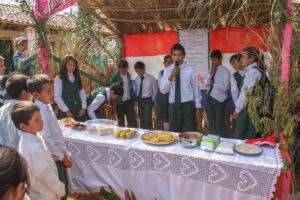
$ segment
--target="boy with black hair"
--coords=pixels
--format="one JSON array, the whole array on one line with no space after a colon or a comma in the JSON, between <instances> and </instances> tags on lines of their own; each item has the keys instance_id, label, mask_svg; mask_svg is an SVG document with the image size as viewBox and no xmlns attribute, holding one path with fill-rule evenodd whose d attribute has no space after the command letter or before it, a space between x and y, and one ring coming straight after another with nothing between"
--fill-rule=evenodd
<instances>
[{"instance_id":1,"label":"boy with black hair","mask_svg":"<svg viewBox=\"0 0 300 200\"><path fill-rule=\"evenodd\" d=\"M48 76L44 74L37 74L30 77L28 81L27 80L28 89L32 94L35 100L36 105L39 107L41 115L42 120L44 125L42 130L38 133L44 140L49 150L56 165L59 177L59 180L63 182L65 186L66 195L61 199L67 199L68 191L67 177L67 173L66 168L72 168L72 161L70 153L68 151L63 139L63 136L61 130L57 121L57 118L51 106L54 102L54 91L53 80Z\"/></svg>"},{"instance_id":2,"label":"boy with black hair","mask_svg":"<svg viewBox=\"0 0 300 200\"><path fill-rule=\"evenodd\" d=\"M134 103L131 91L132 86L131 83L131 76L128 72L129 66L128 67L128 62L125 60L121 60L118 66L118 71L115 72L110 79L110 85L111 85L118 82L123 82L123 88L124 92L122 96L121 96L115 100L117 116L118 120L119 126L124 127L125 125L125 121L124 116L126 116L127 124L128 127L137 128L136 115L134 108Z\"/></svg>"},{"instance_id":3,"label":"boy with black hair","mask_svg":"<svg viewBox=\"0 0 300 200\"><path fill-rule=\"evenodd\" d=\"M112 100L113 101L123 95L124 90L123 89L123 82L113 83L110 87L101 87L94 90L87 96L87 100L88 108L87 110L89 118L93 119L97 119L103 118L103 116L100 110L109 100Z\"/></svg>"},{"instance_id":4,"label":"boy with black hair","mask_svg":"<svg viewBox=\"0 0 300 200\"><path fill-rule=\"evenodd\" d=\"M231 79L231 91L232 97L234 104L235 105L239 95L243 82L243 68L241 64L241 59L242 55L238 53L239 54L235 54L230 57L230 63L232 66L236 71L232 76Z\"/></svg>"},{"instance_id":5,"label":"boy with black hair","mask_svg":"<svg viewBox=\"0 0 300 200\"><path fill-rule=\"evenodd\" d=\"M26 160L28 165L28 169L31 185L31 190L30 195L31 199L35 199L52 200L61 198L65 193L64 184L58 180L58 173L55 164L47 147L43 139L37 136L37 132L42 131L43 127L43 122L41 118L40 110L38 106L32 102L26 101L20 101L13 105L12 109L10 110L9 114L16 128L20 130L20 139L18 151Z\"/></svg>"},{"instance_id":6,"label":"boy with black hair","mask_svg":"<svg viewBox=\"0 0 300 200\"><path fill-rule=\"evenodd\" d=\"M21 100L28 101L32 101L32 96L30 92L28 90L27 85L26 83L29 77L24 75L14 74L16 75L13 75L6 81L5 88L8 99L9 97L8 103L7 103L3 106L0 109L0 139L3 143L3 145L10 146L16 149L18 148L19 136L19 132L16 128L11 120L10 116L8 114L9 111L14 104Z\"/></svg>"},{"instance_id":7,"label":"boy with black hair","mask_svg":"<svg viewBox=\"0 0 300 200\"><path fill-rule=\"evenodd\" d=\"M210 86L207 95L207 105L208 117L209 127L210 133L219 135L222 137L227 137L226 133L225 118L225 102L228 96L228 93L230 81L230 76L231 76L229 71L226 67L222 65L222 54L220 50L216 49L211 54L211 68L209 73L205 79L205 85Z\"/></svg>"},{"instance_id":8,"label":"boy with black hair","mask_svg":"<svg viewBox=\"0 0 300 200\"><path fill-rule=\"evenodd\" d=\"M185 55L185 50L183 46L179 44L175 44L171 49L171 57L175 63L166 68L161 81L160 88L161 93L165 94L169 92L169 119L170 131L180 132L185 131L197 131L197 124L196 122L200 120L201 94L197 80L196 73L195 69L191 66L184 62Z\"/></svg>"},{"instance_id":9,"label":"boy with black hair","mask_svg":"<svg viewBox=\"0 0 300 200\"><path fill-rule=\"evenodd\" d=\"M144 129L148 129L150 130L152 126L152 106L157 94L157 82L155 78L152 75L145 73L145 64L139 61L135 63L134 67L135 71L138 75L135 80L137 85L138 101L138 113L140 120L140 128Z\"/></svg>"}]
</instances>

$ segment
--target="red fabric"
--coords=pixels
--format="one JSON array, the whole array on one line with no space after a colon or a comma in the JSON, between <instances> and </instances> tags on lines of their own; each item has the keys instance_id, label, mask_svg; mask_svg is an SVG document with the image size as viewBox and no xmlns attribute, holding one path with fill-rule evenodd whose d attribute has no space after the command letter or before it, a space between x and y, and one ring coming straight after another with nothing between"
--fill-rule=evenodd
<instances>
[{"instance_id":1,"label":"red fabric","mask_svg":"<svg viewBox=\"0 0 300 200\"><path fill-rule=\"evenodd\" d=\"M276 140L275 140L274 136L270 136L264 139L260 138L251 140L246 140L245 143L248 144L254 144L260 146L269 146L273 148L274 148L276 144Z\"/></svg>"},{"instance_id":2,"label":"red fabric","mask_svg":"<svg viewBox=\"0 0 300 200\"><path fill-rule=\"evenodd\" d=\"M171 47L176 43L178 43L178 33L174 31L167 31L158 33L140 34L136 34L125 36L124 37L123 59L127 57L150 56L152 56L170 54Z\"/></svg>"},{"instance_id":3,"label":"red fabric","mask_svg":"<svg viewBox=\"0 0 300 200\"><path fill-rule=\"evenodd\" d=\"M209 37L210 41L210 52L211 52L216 49L218 49L223 53L234 53L241 52L245 47L249 46L253 46L264 51L264 52L268 52L269 51L266 46L263 42L264 42L268 41L265 39L269 36L270 28L271 27L253 27L251 31L250 29L243 27L234 27L230 28L223 28L210 31Z\"/></svg>"},{"instance_id":4,"label":"red fabric","mask_svg":"<svg viewBox=\"0 0 300 200\"><path fill-rule=\"evenodd\" d=\"M41 17L39 18L44 18L50 15L50 14L54 14L65 9L69 7L77 2L77 0L39 0L35 0L35 16L37 19L39 15ZM50 6L51 10L49 8ZM49 12L51 11L52 13Z\"/></svg>"}]
</instances>

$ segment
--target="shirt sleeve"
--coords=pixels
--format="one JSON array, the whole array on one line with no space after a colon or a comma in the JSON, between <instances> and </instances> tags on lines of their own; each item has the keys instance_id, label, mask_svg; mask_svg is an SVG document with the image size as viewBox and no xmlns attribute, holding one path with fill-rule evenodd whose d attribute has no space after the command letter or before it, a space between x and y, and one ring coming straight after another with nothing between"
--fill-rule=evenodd
<instances>
[{"instance_id":1,"label":"shirt sleeve","mask_svg":"<svg viewBox=\"0 0 300 200\"><path fill-rule=\"evenodd\" d=\"M152 78L152 91L153 89L152 96L152 100L154 103L157 95L157 81L154 77L150 77Z\"/></svg>"},{"instance_id":2,"label":"shirt sleeve","mask_svg":"<svg viewBox=\"0 0 300 200\"><path fill-rule=\"evenodd\" d=\"M227 92L229 88L230 78L230 74L229 70L223 68L221 76L217 76L223 79L221 80L223 81L215 81L213 87L215 89L223 92Z\"/></svg>"},{"instance_id":3,"label":"shirt sleeve","mask_svg":"<svg viewBox=\"0 0 300 200\"><path fill-rule=\"evenodd\" d=\"M54 81L54 91L55 95L54 99L59 109L64 112L67 112L69 109L65 103L64 102L62 98L62 82L60 78L58 77L56 77Z\"/></svg>"},{"instance_id":4,"label":"shirt sleeve","mask_svg":"<svg viewBox=\"0 0 300 200\"><path fill-rule=\"evenodd\" d=\"M235 79L233 75L231 78L231 92L234 104L235 106L236 104L236 102L238 98L239 92L236 80Z\"/></svg>"},{"instance_id":5,"label":"shirt sleeve","mask_svg":"<svg viewBox=\"0 0 300 200\"><path fill-rule=\"evenodd\" d=\"M64 152L61 151L60 148L57 147L55 143L55 138L54 140L52 133L51 135L51 131L54 131L50 124L50 118L48 118L46 114L42 114L43 126L43 130L40 132L39 133L42 137L44 140L51 154L57 157L59 160L63 160L64 156Z\"/></svg>"},{"instance_id":6,"label":"shirt sleeve","mask_svg":"<svg viewBox=\"0 0 300 200\"><path fill-rule=\"evenodd\" d=\"M86 89L82 88L79 93L82 104L82 109L86 109L87 108L86 95L85 90Z\"/></svg>"},{"instance_id":7,"label":"shirt sleeve","mask_svg":"<svg viewBox=\"0 0 300 200\"><path fill-rule=\"evenodd\" d=\"M162 76L160 71L158 74L158 89L160 87Z\"/></svg>"},{"instance_id":8,"label":"shirt sleeve","mask_svg":"<svg viewBox=\"0 0 300 200\"><path fill-rule=\"evenodd\" d=\"M194 69L193 68L192 79L192 84L194 96L194 101L196 109L197 108L201 108L201 100L202 98L201 93L197 79L196 73Z\"/></svg>"},{"instance_id":9,"label":"shirt sleeve","mask_svg":"<svg viewBox=\"0 0 300 200\"><path fill-rule=\"evenodd\" d=\"M169 92L170 92L172 85L173 80L171 81L168 79L171 74L171 69L173 69L170 65L164 72L164 73L161 80L160 87L160 92L164 94L168 93Z\"/></svg>"},{"instance_id":10,"label":"shirt sleeve","mask_svg":"<svg viewBox=\"0 0 300 200\"><path fill-rule=\"evenodd\" d=\"M246 72L242 88L239 96L236 103L236 107L235 112L239 113L246 107L247 103L246 95L248 91L249 92L251 93L253 90L255 85L255 81L258 79L259 81L262 75L258 70L252 68L247 71L249 72Z\"/></svg>"},{"instance_id":11,"label":"shirt sleeve","mask_svg":"<svg viewBox=\"0 0 300 200\"><path fill-rule=\"evenodd\" d=\"M97 119L96 115L95 114L95 110L99 109L99 107L103 102L104 104L105 98L105 96L101 94L98 94L95 99L94 99L90 105L87 110L88 110L88 114L91 119Z\"/></svg>"}]
</instances>

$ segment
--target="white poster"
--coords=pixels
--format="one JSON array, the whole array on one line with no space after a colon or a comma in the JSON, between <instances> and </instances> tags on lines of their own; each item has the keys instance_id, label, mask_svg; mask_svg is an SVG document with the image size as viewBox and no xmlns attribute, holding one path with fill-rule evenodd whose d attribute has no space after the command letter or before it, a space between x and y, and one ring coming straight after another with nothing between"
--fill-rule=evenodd
<instances>
[{"instance_id":1,"label":"white poster","mask_svg":"<svg viewBox=\"0 0 300 200\"><path fill-rule=\"evenodd\" d=\"M199 82L200 90L204 90L209 88L204 85L204 80L206 75L208 74L209 68L209 44L208 33L207 29L192 29L188 30L180 30L178 31L179 37L179 42L185 49L186 53L185 62L194 67L196 71L197 75L197 78Z\"/></svg>"}]
</instances>

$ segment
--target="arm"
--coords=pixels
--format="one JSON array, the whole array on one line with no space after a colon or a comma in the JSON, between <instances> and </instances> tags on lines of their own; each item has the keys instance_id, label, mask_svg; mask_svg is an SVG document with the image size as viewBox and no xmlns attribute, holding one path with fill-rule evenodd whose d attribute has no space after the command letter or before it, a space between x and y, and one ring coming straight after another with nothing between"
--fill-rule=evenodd
<instances>
[{"instance_id":1,"label":"arm","mask_svg":"<svg viewBox=\"0 0 300 200\"><path fill-rule=\"evenodd\" d=\"M110 79L110 83L109 84L111 85L117 82L117 77L115 72L111 77Z\"/></svg>"},{"instance_id":2,"label":"arm","mask_svg":"<svg viewBox=\"0 0 300 200\"><path fill-rule=\"evenodd\" d=\"M160 92L164 94L165 94L169 92L170 92L172 86L173 80L171 80L170 82L169 77L171 74L171 72L174 67L171 66L169 67L165 70L161 80L160 87Z\"/></svg>"},{"instance_id":3,"label":"arm","mask_svg":"<svg viewBox=\"0 0 300 200\"><path fill-rule=\"evenodd\" d=\"M161 72L158 72L158 92L160 87L162 77Z\"/></svg>"},{"instance_id":4,"label":"arm","mask_svg":"<svg viewBox=\"0 0 300 200\"><path fill-rule=\"evenodd\" d=\"M87 108L86 95L85 90L86 89L82 88L79 93L82 104L82 109L86 109Z\"/></svg>"},{"instance_id":5,"label":"arm","mask_svg":"<svg viewBox=\"0 0 300 200\"><path fill-rule=\"evenodd\" d=\"M213 88L223 92L227 92L229 88L230 78L230 74L229 70L223 70L221 75L222 79L221 81L217 80L215 80L214 85L213 87L215 87Z\"/></svg>"},{"instance_id":6,"label":"arm","mask_svg":"<svg viewBox=\"0 0 300 200\"><path fill-rule=\"evenodd\" d=\"M94 100L92 102L88 108L88 114L91 119L97 119L96 115L95 114L95 110L97 110L101 104L105 101L105 97L101 94L98 94Z\"/></svg>"},{"instance_id":7,"label":"arm","mask_svg":"<svg viewBox=\"0 0 300 200\"><path fill-rule=\"evenodd\" d=\"M197 79L196 71L193 68L192 77L192 85L194 97L195 107L197 108L201 108L201 100L202 98L201 93Z\"/></svg>"},{"instance_id":8,"label":"arm","mask_svg":"<svg viewBox=\"0 0 300 200\"><path fill-rule=\"evenodd\" d=\"M153 76L152 79L152 100L154 103L157 95L157 81Z\"/></svg>"},{"instance_id":9,"label":"arm","mask_svg":"<svg viewBox=\"0 0 300 200\"><path fill-rule=\"evenodd\" d=\"M55 95L54 99L59 109L64 112L67 112L69 109L65 103L64 102L62 98L62 82L60 78L58 77L56 77L54 81L54 91Z\"/></svg>"},{"instance_id":10,"label":"arm","mask_svg":"<svg viewBox=\"0 0 300 200\"><path fill-rule=\"evenodd\" d=\"M239 92L236 80L235 79L233 75L231 78L231 92L234 104L236 105L236 102L238 98L239 94Z\"/></svg>"},{"instance_id":11,"label":"arm","mask_svg":"<svg viewBox=\"0 0 300 200\"><path fill-rule=\"evenodd\" d=\"M256 79L260 80L261 76L261 74L258 70L254 69L249 69L249 70L245 75L245 77L243 85L239 96L236 103L236 107L235 111L236 113L240 113L246 106L247 105L247 101L246 96L247 92L252 92L254 88ZM246 87L247 89L247 90L245 89Z\"/></svg>"}]
</instances>

